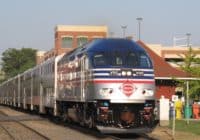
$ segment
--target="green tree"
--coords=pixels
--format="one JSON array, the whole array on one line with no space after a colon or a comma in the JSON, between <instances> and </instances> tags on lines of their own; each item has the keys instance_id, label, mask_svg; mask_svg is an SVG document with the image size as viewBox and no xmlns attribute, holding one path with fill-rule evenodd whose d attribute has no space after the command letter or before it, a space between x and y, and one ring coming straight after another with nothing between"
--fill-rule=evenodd
<instances>
[{"instance_id":1,"label":"green tree","mask_svg":"<svg viewBox=\"0 0 200 140\"><path fill-rule=\"evenodd\" d=\"M36 50L35 49L27 48L18 49L12 48L10 48L3 52L2 57L2 64L1 62L2 67L2 71L6 72L5 73L5 78L7 79L12 77L18 74L23 72L28 69L34 67L36 63L35 58L36 54Z\"/></svg>"},{"instance_id":2,"label":"green tree","mask_svg":"<svg viewBox=\"0 0 200 140\"><path fill-rule=\"evenodd\" d=\"M193 51L192 47L189 47L189 48L186 54L185 53L183 58L182 56L183 61L184 59L183 64L179 64L179 66L180 66L183 71L184 69L184 71L192 74L193 72L192 71L193 67L192 69L192 64L194 63L196 55L195 54Z\"/></svg>"},{"instance_id":3,"label":"green tree","mask_svg":"<svg viewBox=\"0 0 200 140\"><path fill-rule=\"evenodd\" d=\"M4 73L0 68L0 83L2 83L3 82L5 78L4 79L5 75Z\"/></svg>"},{"instance_id":4,"label":"green tree","mask_svg":"<svg viewBox=\"0 0 200 140\"><path fill-rule=\"evenodd\" d=\"M191 81L190 84L190 88L191 86L190 90L190 94L192 98L197 99L199 100L200 98L200 81L198 80L196 81ZM200 78L200 60L199 58L195 58L194 61L194 67L193 65L191 71L192 75L194 75L196 77Z\"/></svg>"},{"instance_id":5,"label":"green tree","mask_svg":"<svg viewBox=\"0 0 200 140\"><path fill-rule=\"evenodd\" d=\"M190 46L186 54L183 55L185 56L181 58L185 61L183 61L183 64L179 64L179 65L181 68L181 69L195 77L200 78L200 58L197 58L196 55L193 50ZM190 97L195 98L199 98L200 96L200 81L190 81L190 92L189 90ZM183 81L179 81L182 86L185 87L185 85Z\"/></svg>"}]
</instances>

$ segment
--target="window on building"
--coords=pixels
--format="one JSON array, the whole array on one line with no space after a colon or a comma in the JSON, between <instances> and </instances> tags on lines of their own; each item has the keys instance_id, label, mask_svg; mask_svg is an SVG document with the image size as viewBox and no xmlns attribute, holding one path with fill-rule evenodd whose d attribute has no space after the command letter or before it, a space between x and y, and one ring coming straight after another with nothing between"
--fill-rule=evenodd
<instances>
[{"instance_id":1,"label":"window on building","mask_svg":"<svg viewBox=\"0 0 200 140\"><path fill-rule=\"evenodd\" d=\"M94 36L93 35L92 40L96 40L104 38L103 36Z\"/></svg>"},{"instance_id":2,"label":"window on building","mask_svg":"<svg viewBox=\"0 0 200 140\"><path fill-rule=\"evenodd\" d=\"M73 44L73 38L71 37L63 37L62 40L62 48L71 48Z\"/></svg>"},{"instance_id":3,"label":"window on building","mask_svg":"<svg viewBox=\"0 0 200 140\"><path fill-rule=\"evenodd\" d=\"M83 45L88 42L88 37L78 37L77 40L77 45L78 47Z\"/></svg>"}]
</instances>

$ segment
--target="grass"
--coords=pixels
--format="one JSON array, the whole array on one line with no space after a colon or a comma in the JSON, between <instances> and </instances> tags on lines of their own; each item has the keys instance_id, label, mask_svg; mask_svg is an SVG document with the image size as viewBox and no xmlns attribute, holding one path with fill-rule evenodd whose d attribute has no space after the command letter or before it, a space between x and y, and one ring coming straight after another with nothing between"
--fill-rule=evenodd
<instances>
[{"instance_id":1,"label":"grass","mask_svg":"<svg viewBox=\"0 0 200 140\"><path fill-rule=\"evenodd\" d=\"M175 130L180 131L192 133L199 135L200 135L200 121L190 120L188 125L186 120L176 120L175 125L176 123ZM169 126L171 130L172 128L172 121L170 121L170 125Z\"/></svg>"}]
</instances>

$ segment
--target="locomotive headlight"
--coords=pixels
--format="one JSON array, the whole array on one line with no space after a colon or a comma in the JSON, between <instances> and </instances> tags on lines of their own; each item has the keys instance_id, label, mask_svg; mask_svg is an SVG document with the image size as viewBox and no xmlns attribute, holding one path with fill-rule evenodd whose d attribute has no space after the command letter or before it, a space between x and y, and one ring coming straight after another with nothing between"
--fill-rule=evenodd
<instances>
[{"instance_id":1,"label":"locomotive headlight","mask_svg":"<svg viewBox=\"0 0 200 140\"><path fill-rule=\"evenodd\" d=\"M105 96L109 95L113 93L113 88L101 88L99 92L101 94L99 95Z\"/></svg>"},{"instance_id":2,"label":"locomotive headlight","mask_svg":"<svg viewBox=\"0 0 200 140\"><path fill-rule=\"evenodd\" d=\"M151 89L145 89L143 92L144 95L147 96L153 96L154 95L154 91Z\"/></svg>"},{"instance_id":3,"label":"locomotive headlight","mask_svg":"<svg viewBox=\"0 0 200 140\"><path fill-rule=\"evenodd\" d=\"M127 73L127 76L131 76L132 74L132 72L131 71L127 71L126 75Z\"/></svg>"},{"instance_id":4,"label":"locomotive headlight","mask_svg":"<svg viewBox=\"0 0 200 140\"><path fill-rule=\"evenodd\" d=\"M150 95L148 96L153 96L154 95L154 91L152 90L148 90L148 92L146 92Z\"/></svg>"},{"instance_id":5,"label":"locomotive headlight","mask_svg":"<svg viewBox=\"0 0 200 140\"><path fill-rule=\"evenodd\" d=\"M126 74L126 71L122 71L122 76L126 76L127 72Z\"/></svg>"}]
</instances>

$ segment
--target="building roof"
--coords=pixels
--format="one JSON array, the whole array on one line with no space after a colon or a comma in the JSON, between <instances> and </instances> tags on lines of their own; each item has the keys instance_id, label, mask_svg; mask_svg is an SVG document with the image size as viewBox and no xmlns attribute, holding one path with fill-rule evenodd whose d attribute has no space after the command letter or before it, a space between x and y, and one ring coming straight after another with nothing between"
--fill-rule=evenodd
<instances>
[{"instance_id":1,"label":"building roof","mask_svg":"<svg viewBox=\"0 0 200 140\"><path fill-rule=\"evenodd\" d=\"M55 27L55 31L69 31L67 32L71 31L75 32L73 31L82 32L106 32L107 34L108 30L107 26L96 26L78 25L74 26L76 25L58 25Z\"/></svg>"},{"instance_id":2,"label":"building roof","mask_svg":"<svg viewBox=\"0 0 200 140\"><path fill-rule=\"evenodd\" d=\"M189 49L188 46L164 46L160 44L147 44L147 48L148 47L161 57L167 59L165 58L170 59L183 59L181 58L185 56L183 55L187 53ZM200 58L200 46L191 46L192 48L192 50L195 55L195 57Z\"/></svg>"},{"instance_id":3,"label":"building roof","mask_svg":"<svg viewBox=\"0 0 200 140\"><path fill-rule=\"evenodd\" d=\"M161 57L159 56L149 48L146 44L139 40L140 41L137 41L138 44L146 50L153 62L155 75L156 79L169 79L169 77L178 78L186 78L191 77L191 75L183 71L173 67L169 64Z\"/></svg>"}]
</instances>

